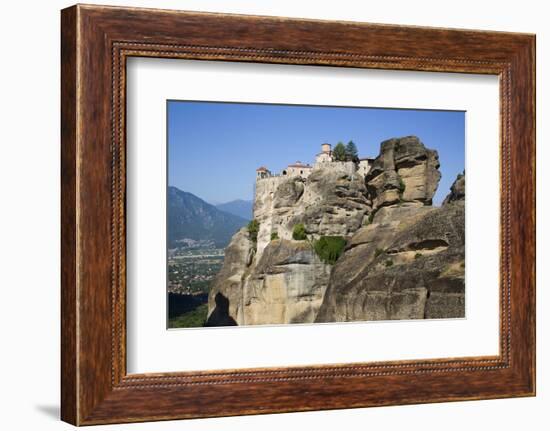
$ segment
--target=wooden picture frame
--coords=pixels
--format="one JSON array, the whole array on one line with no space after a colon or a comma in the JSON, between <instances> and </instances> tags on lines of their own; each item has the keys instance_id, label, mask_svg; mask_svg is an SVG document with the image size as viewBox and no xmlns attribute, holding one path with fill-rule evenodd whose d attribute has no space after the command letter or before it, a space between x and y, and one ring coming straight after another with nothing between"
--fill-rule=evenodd
<instances>
[{"instance_id":1,"label":"wooden picture frame","mask_svg":"<svg viewBox=\"0 0 550 431\"><path fill-rule=\"evenodd\" d=\"M79 5L62 10L61 42L62 172L62 234L61 417L66 422L81 425L360 407L526 396L535 395L535 35L523 34L232 15ZM125 282L125 76L126 59L133 56L333 66L363 68L491 74L500 76L501 164L500 355L492 357L474 357L337 365L128 375L126 371Z\"/></svg>"}]
</instances>

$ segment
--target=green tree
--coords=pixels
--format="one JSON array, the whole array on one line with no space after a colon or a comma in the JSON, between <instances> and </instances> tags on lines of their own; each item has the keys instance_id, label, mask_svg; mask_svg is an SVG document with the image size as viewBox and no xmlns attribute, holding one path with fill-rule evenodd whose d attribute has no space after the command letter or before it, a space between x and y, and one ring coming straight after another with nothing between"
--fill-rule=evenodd
<instances>
[{"instance_id":1,"label":"green tree","mask_svg":"<svg viewBox=\"0 0 550 431\"><path fill-rule=\"evenodd\" d=\"M398 179L399 186L398 187L399 195L402 196L405 190L406 186L404 182L400 176Z\"/></svg>"},{"instance_id":2,"label":"green tree","mask_svg":"<svg viewBox=\"0 0 550 431\"><path fill-rule=\"evenodd\" d=\"M260 225L258 221L255 219L251 221L250 221L247 227L248 233L249 233L249 237L253 242L257 242L257 237L259 230Z\"/></svg>"},{"instance_id":3,"label":"green tree","mask_svg":"<svg viewBox=\"0 0 550 431\"><path fill-rule=\"evenodd\" d=\"M294 240L306 240L307 238L305 227L303 223L299 223L294 226L292 235Z\"/></svg>"},{"instance_id":4,"label":"green tree","mask_svg":"<svg viewBox=\"0 0 550 431\"><path fill-rule=\"evenodd\" d=\"M278 234L277 232L272 232L271 235L271 241L277 240L279 239Z\"/></svg>"},{"instance_id":5,"label":"green tree","mask_svg":"<svg viewBox=\"0 0 550 431\"><path fill-rule=\"evenodd\" d=\"M333 156L336 161L346 161L347 156L346 155L346 149L345 145L341 142L338 142L333 151Z\"/></svg>"},{"instance_id":6,"label":"green tree","mask_svg":"<svg viewBox=\"0 0 550 431\"><path fill-rule=\"evenodd\" d=\"M346 241L343 237L339 236L321 236L314 244L314 249L316 253L323 262L329 264L334 264L341 255L346 245Z\"/></svg>"},{"instance_id":7,"label":"green tree","mask_svg":"<svg viewBox=\"0 0 550 431\"><path fill-rule=\"evenodd\" d=\"M356 163L359 161L358 152L358 150L355 144L351 139L346 146L345 149L346 156L347 160L352 161Z\"/></svg>"}]
</instances>

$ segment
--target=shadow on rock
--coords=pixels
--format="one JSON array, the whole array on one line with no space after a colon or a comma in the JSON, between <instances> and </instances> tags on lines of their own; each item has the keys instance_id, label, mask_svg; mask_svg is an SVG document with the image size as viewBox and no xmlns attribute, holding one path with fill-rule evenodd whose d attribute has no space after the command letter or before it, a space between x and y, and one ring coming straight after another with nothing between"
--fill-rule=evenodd
<instances>
[{"instance_id":1,"label":"shadow on rock","mask_svg":"<svg viewBox=\"0 0 550 431\"><path fill-rule=\"evenodd\" d=\"M218 292L215 297L215 302L216 306L208 318L205 326L209 327L218 326L237 326L237 322L229 315L229 300L225 296Z\"/></svg>"}]
</instances>

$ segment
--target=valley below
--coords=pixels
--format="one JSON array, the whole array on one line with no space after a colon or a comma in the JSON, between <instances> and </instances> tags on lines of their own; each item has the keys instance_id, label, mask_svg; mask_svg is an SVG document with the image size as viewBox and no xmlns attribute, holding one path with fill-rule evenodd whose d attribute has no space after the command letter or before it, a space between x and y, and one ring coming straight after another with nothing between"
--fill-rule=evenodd
<instances>
[{"instance_id":1,"label":"valley below","mask_svg":"<svg viewBox=\"0 0 550 431\"><path fill-rule=\"evenodd\" d=\"M191 247L182 247L169 250L168 267L168 290L169 320L168 324L169 328L190 327L200 327L205 325L208 308L208 294L213 280L222 267L224 258L224 248L214 248L212 243L204 242Z\"/></svg>"}]
</instances>

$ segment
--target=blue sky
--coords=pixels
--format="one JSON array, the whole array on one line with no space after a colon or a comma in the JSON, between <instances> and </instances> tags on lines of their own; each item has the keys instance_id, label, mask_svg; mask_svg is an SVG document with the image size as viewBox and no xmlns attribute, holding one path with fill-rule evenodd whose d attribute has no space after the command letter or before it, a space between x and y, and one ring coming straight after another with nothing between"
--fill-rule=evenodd
<instances>
[{"instance_id":1,"label":"blue sky","mask_svg":"<svg viewBox=\"0 0 550 431\"><path fill-rule=\"evenodd\" d=\"M322 143L327 142L334 146L338 141L347 142L352 139L357 145L360 157L377 157L382 140L416 134L427 147L438 151L440 160L442 177L433 202L439 205L446 195L457 174L464 170L465 148L465 114L461 111L414 110L285 105L168 101L168 183L212 203L221 203L237 199L252 200L256 168L264 164L273 172L279 172L290 163L297 161L313 163Z\"/></svg>"}]
</instances>

